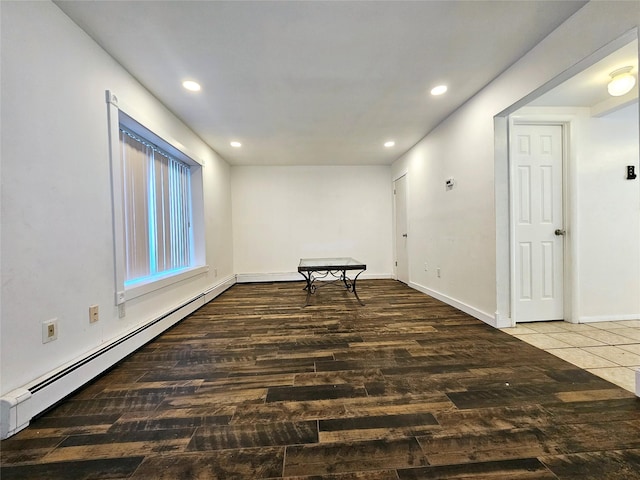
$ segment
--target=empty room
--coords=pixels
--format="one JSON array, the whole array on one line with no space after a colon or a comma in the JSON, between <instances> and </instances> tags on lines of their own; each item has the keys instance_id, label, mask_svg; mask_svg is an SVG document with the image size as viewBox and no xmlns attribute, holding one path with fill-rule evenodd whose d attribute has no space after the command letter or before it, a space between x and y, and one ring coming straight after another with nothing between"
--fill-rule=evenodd
<instances>
[{"instance_id":1,"label":"empty room","mask_svg":"<svg viewBox=\"0 0 640 480\"><path fill-rule=\"evenodd\" d=\"M273 1L4 0L0 2L0 272L0 478L4 479L309 479L346 480L467 479L640 479L640 115L638 107L638 37L640 2L611 0Z\"/></svg>"}]
</instances>

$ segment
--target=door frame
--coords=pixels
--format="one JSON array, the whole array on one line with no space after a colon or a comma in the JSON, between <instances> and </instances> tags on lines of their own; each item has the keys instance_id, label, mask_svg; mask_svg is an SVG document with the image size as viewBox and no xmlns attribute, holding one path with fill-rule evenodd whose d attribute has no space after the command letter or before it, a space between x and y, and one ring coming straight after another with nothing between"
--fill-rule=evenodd
<instances>
[{"instance_id":1,"label":"door frame","mask_svg":"<svg viewBox=\"0 0 640 480\"><path fill-rule=\"evenodd\" d=\"M407 234L409 233L409 217L408 212L409 208L409 204L408 200L409 196L408 170L403 170L393 177L391 186L393 201L393 233L394 231L393 240L393 257L394 255L393 266L394 278L398 281L398 270L397 265L398 251L397 238L398 234L397 227L397 219L396 214L397 210L397 206L395 190L395 182L405 176L405 193L406 197L405 202L405 215ZM407 241L407 285L411 282L410 268L409 241L410 236L408 234Z\"/></svg>"},{"instance_id":2,"label":"door frame","mask_svg":"<svg viewBox=\"0 0 640 480\"><path fill-rule=\"evenodd\" d=\"M571 115L527 114L518 114L509 116L507 125L508 133L508 153L509 213L509 288L511 324L516 327L518 314L516 296L517 267L516 254L515 220L516 216L515 207L516 180L511 155L513 126L522 125L543 126L547 125L560 126L562 131L562 201L563 223L562 227L566 232L563 238L563 293L563 320L573 323L573 306L572 287L575 276L575 266L571 260L574 247L575 236L574 219L572 213L572 198L571 166L574 162L573 154L575 150L571 145L571 129L575 116Z\"/></svg>"}]
</instances>

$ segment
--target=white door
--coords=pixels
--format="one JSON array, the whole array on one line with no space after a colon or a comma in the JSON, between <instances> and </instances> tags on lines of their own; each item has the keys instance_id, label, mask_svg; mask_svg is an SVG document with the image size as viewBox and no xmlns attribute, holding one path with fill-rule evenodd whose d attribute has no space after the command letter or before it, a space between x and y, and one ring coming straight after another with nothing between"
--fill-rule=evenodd
<instances>
[{"instance_id":1,"label":"white door","mask_svg":"<svg viewBox=\"0 0 640 480\"><path fill-rule=\"evenodd\" d=\"M395 235L396 257L396 276L398 280L406 284L409 284L408 253L407 249L408 237L407 231L406 194L406 175L403 176L394 181L395 217Z\"/></svg>"},{"instance_id":2,"label":"white door","mask_svg":"<svg viewBox=\"0 0 640 480\"><path fill-rule=\"evenodd\" d=\"M513 255L514 307L513 318L518 322L557 320L563 319L563 274L564 252L563 199L563 127L559 125L516 125L512 129L510 155L512 168L514 247Z\"/></svg>"}]
</instances>

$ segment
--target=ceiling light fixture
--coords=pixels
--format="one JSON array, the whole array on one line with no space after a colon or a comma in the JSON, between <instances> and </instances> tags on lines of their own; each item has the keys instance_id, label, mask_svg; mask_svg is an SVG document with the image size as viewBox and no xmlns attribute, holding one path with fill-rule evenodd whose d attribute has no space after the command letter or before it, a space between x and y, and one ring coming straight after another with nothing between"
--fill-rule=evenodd
<instances>
[{"instance_id":1,"label":"ceiling light fixture","mask_svg":"<svg viewBox=\"0 0 640 480\"><path fill-rule=\"evenodd\" d=\"M635 86L636 80L634 76L630 73L633 68L632 66L627 66L618 69L610 73L611 80L608 84L607 88L610 95L615 97L624 95L630 91Z\"/></svg>"},{"instance_id":2,"label":"ceiling light fixture","mask_svg":"<svg viewBox=\"0 0 640 480\"><path fill-rule=\"evenodd\" d=\"M435 87L429 92L433 95L436 96L444 94L447 90L447 86L445 85L440 85Z\"/></svg>"},{"instance_id":3,"label":"ceiling light fixture","mask_svg":"<svg viewBox=\"0 0 640 480\"><path fill-rule=\"evenodd\" d=\"M393 147L395 145L395 141L388 141L384 143L384 146L388 148L391 147Z\"/></svg>"},{"instance_id":4,"label":"ceiling light fixture","mask_svg":"<svg viewBox=\"0 0 640 480\"><path fill-rule=\"evenodd\" d=\"M190 91L196 92L201 90L201 85L196 82L191 80L187 80L182 83L182 84L184 88Z\"/></svg>"},{"instance_id":5,"label":"ceiling light fixture","mask_svg":"<svg viewBox=\"0 0 640 480\"><path fill-rule=\"evenodd\" d=\"M237 141L234 141L230 142L230 144L232 147L238 148L242 146L243 145L239 142Z\"/></svg>"}]
</instances>

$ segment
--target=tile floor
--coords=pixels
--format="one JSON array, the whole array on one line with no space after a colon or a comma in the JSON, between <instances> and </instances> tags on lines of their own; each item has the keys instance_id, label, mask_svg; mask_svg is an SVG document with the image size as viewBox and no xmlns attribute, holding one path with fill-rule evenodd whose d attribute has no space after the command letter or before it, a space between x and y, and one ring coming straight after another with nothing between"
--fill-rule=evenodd
<instances>
[{"instance_id":1,"label":"tile floor","mask_svg":"<svg viewBox=\"0 0 640 480\"><path fill-rule=\"evenodd\" d=\"M640 369L640 320L604 322L582 324L574 324L561 321L523 323L511 328L503 329L503 331L548 352L613 383L635 393L635 371Z\"/></svg>"}]
</instances>

